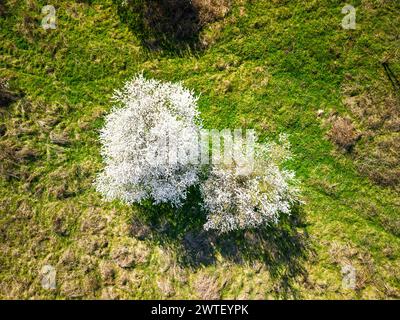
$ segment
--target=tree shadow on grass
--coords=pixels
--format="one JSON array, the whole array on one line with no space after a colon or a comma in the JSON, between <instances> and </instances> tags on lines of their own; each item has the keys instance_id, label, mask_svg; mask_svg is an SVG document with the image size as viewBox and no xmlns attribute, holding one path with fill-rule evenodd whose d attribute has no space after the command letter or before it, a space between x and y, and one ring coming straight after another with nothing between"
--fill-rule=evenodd
<instances>
[{"instance_id":1,"label":"tree shadow on grass","mask_svg":"<svg viewBox=\"0 0 400 320\"><path fill-rule=\"evenodd\" d=\"M190 0L151 0L147 1L141 0L134 0L126 2L119 0L114 0L117 6L117 11L120 18L139 38L144 46L151 50L157 50L166 49L169 51L179 51L187 47L194 47L197 42L200 29L200 22L198 12Z\"/></svg>"},{"instance_id":2,"label":"tree shadow on grass","mask_svg":"<svg viewBox=\"0 0 400 320\"><path fill-rule=\"evenodd\" d=\"M151 50L163 50L175 54L180 54L187 49L194 50L203 49L199 39L199 35L202 28L208 23L216 20L224 16L228 10L228 6L224 4L224 1L220 1L219 6L214 5L210 3L206 5L203 1L183 0L113 0L117 8L118 14L122 22L126 24L140 40L145 47Z\"/></svg>"},{"instance_id":3,"label":"tree shadow on grass","mask_svg":"<svg viewBox=\"0 0 400 320\"><path fill-rule=\"evenodd\" d=\"M304 212L300 206L294 207L290 216L282 215L279 224L251 230L231 232L220 236L216 232L206 231L202 228L206 221L205 214L202 210L199 190L191 190L185 205L181 208L175 209L167 205L160 205L156 206L148 205L140 206L140 216L133 218L131 234L141 240L149 239L173 250L177 253L178 263L183 266L195 269L204 266L215 264L217 254L221 255L226 260L234 264L257 263L262 263L268 271L272 279L279 283L279 291L282 296L297 295L293 285L295 280L301 277L306 278L307 274L304 265L308 257L314 254L308 235L305 231L305 217Z\"/></svg>"},{"instance_id":4,"label":"tree shadow on grass","mask_svg":"<svg viewBox=\"0 0 400 320\"><path fill-rule=\"evenodd\" d=\"M15 90L9 89L6 84L5 80L1 79L0 80L0 108L5 108L7 107L12 103L23 97L23 93L21 92L15 92ZM1 111L0 109L0 113L1 115Z\"/></svg>"}]
</instances>

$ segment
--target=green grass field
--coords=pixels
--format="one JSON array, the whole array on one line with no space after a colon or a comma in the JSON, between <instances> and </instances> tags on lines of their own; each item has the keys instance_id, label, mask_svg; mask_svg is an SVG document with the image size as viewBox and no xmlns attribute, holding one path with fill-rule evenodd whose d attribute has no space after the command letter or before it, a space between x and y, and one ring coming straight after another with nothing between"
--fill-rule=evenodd
<instances>
[{"instance_id":1,"label":"green grass field","mask_svg":"<svg viewBox=\"0 0 400 320\"><path fill-rule=\"evenodd\" d=\"M400 77L400 2L396 0L353 0L351 4L357 9L357 30L344 30L341 25L345 1L325 0L235 0L224 17L207 24L199 34L201 46L186 43L149 50L143 38L121 14L116 3L110 0L79 1L22 1L8 0L0 13L0 79L8 80L12 103L0 104L0 299L127 299L213 299L391 299L400 297L400 90L397 81ZM221 129L238 127L256 129L262 139L276 139L280 133L288 133L294 158L289 165L300 181L305 204L276 227L221 236L201 231L204 217L198 209L195 194L180 211L164 206L129 206L119 202L106 203L94 189L93 180L102 167L98 134L105 114L112 108L111 93L138 72L157 79L181 82L200 95L199 106L205 127ZM337 139L341 134L332 129L340 118L350 119L350 147L345 150ZM57 29L43 30L41 8L49 2L56 7ZM57 273L56 290L42 289L40 271L44 265L54 266ZM344 287L342 268L353 267L356 275L355 288Z\"/></svg>"}]
</instances>

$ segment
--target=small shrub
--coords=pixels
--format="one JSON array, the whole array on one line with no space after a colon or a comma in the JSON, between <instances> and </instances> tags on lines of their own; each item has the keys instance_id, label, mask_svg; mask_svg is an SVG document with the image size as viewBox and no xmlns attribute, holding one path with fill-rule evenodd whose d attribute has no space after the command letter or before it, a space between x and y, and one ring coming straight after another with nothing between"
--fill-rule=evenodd
<instances>
[{"instance_id":1,"label":"small shrub","mask_svg":"<svg viewBox=\"0 0 400 320\"><path fill-rule=\"evenodd\" d=\"M165 83L154 80L147 80L141 75L127 83L122 90L116 92L115 97L118 104L106 118L105 126L101 131L102 154L106 165L104 170L98 177L96 182L97 190L110 200L119 199L128 203L139 202L146 199L152 199L154 204L169 202L178 207L185 198L187 189L198 182L198 165L194 164L190 155L197 151L197 138L200 125L197 108L197 99L192 92L185 89L179 84ZM168 158L173 156L169 151L178 149L187 151L174 161Z\"/></svg>"},{"instance_id":2,"label":"small shrub","mask_svg":"<svg viewBox=\"0 0 400 320\"><path fill-rule=\"evenodd\" d=\"M280 169L280 165L290 157L287 139L282 135L281 144L263 144L256 146L254 163L250 164L245 162L219 165L212 168L209 177L201 186L205 209L208 211L207 221L204 226L205 230L214 229L222 233L240 229L253 228L267 224L277 223L281 214L289 214L291 206L298 201L298 192L294 178L294 172ZM247 169L252 166L252 170Z\"/></svg>"},{"instance_id":3,"label":"small shrub","mask_svg":"<svg viewBox=\"0 0 400 320\"><path fill-rule=\"evenodd\" d=\"M354 146L356 142L360 137L360 136L356 131L350 119L338 117L334 121L331 129L328 134L329 139L345 151L350 152Z\"/></svg>"}]
</instances>

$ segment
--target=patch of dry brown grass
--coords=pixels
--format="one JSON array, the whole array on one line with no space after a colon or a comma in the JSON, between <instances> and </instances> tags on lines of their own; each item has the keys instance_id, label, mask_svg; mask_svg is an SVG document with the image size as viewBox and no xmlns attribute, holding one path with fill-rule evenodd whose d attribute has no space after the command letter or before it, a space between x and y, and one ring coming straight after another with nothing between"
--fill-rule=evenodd
<instances>
[{"instance_id":1,"label":"patch of dry brown grass","mask_svg":"<svg viewBox=\"0 0 400 320\"><path fill-rule=\"evenodd\" d=\"M363 129L365 138L362 144L358 146L355 155L356 164L359 170L362 174L367 176L374 182L380 185L387 186L396 187L400 186L400 98L395 95L390 86L384 87L379 83L375 83L366 88L361 87L357 84L349 84L344 89L344 103L352 114L360 127Z\"/></svg>"},{"instance_id":2,"label":"patch of dry brown grass","mask_svg":"<svg viewBox=\"0 0 400 320\"><path fill-rule=\"evenodd\" d=\"M329 251L332 262L343 268L345 266L351 266L355 271L355 290L361 290L366 287L367 284L373 281L375 270L374 260L369 253L357 248L352 246L347 243L333 242L331 246Z\"/></svg>"},{"instance_id":3,"label":"patch of dry brown grass","mask_svg":"<svg viewBox=\"0 0 400 320\"><path fill-rule=\"evenodd\" d=\"M194 282L195 295L200 299L207 300L217 300L221 298L221 287L218 281L218 278L206 274L202 272L200 272L197 276Z\"/></svg>"},{"instance_id":4,"label":"patch of dry brown grass","mask_svg":"<svg viewBox=\"0 0 400 320\"><path fill-rule=\"evenodd\" d=\"M381 137L371 142L368 148L368 152L360 152L359 159L357 162L360 172L366 175L373 181L378 184L385 186L400 186L400 134L395 135L392 135Z\"/></svg>"},{"instance_id":5,"label":"patch of dry brown grass","mask_svg":"<svg viewBox=\"0 0 400 320\"><path fill-rule=\"evenodd\" d=\"M336 117L333 121L332 127L328 133L328 136L332 142L333 142L339 147L345 151L350 152L353 148L355 144L360 137L360 134L356 130L354 126L349 118Z\"/></svg>"},{"instance_id":6,"label":"patch of dry brown grass","mask_svg":"<svg viewBox=\"0 0 400 320\"><path fill-rule=\"evenodd\" d=\"M28 178L29 174L25 169L24 166L26 164L30 161L36 160L40 152L31 147L26 145L25 146L21 146L9 140L4 140L0 142L0 177L1 177L8 181L12 178L21 179Z\"/></svg>"},{"instance_id":7,"label":"patch of dry brown grass","mask_svg":"<svg viewBox=\"0 0 400 320\"><path fill-rule=\"evenodd\" d=\"M203 26L216 20L225 17L228 12L229 12L231 4L231 0L192 0L193 5L198 12L199 22L201 26Z\"/></svg>"},{"instance_id":8,"label":"patch of dry brown grass","mask_svg":"<svg viewBox=\"0 0 400 320\"><path fill-rule=\"evenodd\" d=\"M162 278L157 281L157 286L161 293L164 297L170 297L175 294L175 291L172 283L170 279L166 278Z\"/></svg>"}]
</instances>

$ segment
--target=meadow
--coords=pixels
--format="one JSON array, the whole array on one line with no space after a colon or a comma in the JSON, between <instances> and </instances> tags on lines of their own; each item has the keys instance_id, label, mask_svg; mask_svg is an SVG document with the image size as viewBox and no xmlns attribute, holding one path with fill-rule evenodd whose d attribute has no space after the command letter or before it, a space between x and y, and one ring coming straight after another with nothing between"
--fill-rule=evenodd
<instances>
[{"instance_id":1,"label":"meadow","mask_svg":"<svg viewBox=\"0 0 400 320\"><path fill-rule=\"evenodd\" d=\"M400 299L400 2L395 0L353 0L351 4L356 8L356 29L344 29L341 24L345 2L336 0L252 0L212 1L208 10L189 11L197 13L181 30L190 30L189 34L176 33L177 28L164 28L163 19L147 20L123 2L115 0L70 1L52 0L56 13L56 29L42 29L43 8L49 1L29 0L25 1L7 0L0 4L0 299L388 299ZM194 190L181 210L164 205L127 205L117 201L105 202L93 186L93 181L103 165L100 153L99 130L112 107L111 94L139 72L150 78L182 83L200 96L198 104L205 128L254 128L263 140L276 140L280 133L288 134L293 157L289 165L300 181L304 204L274 226L220 236L203 230L204 217L198 205L198 195ZM44 289L41 284L41 271L44 265L53 266L57 273L55 290ZM355 285L350 289L343 284L348 269L355 271Z\"/></svg>"}]
</instances>

